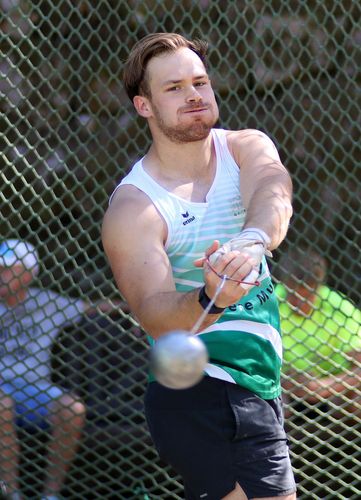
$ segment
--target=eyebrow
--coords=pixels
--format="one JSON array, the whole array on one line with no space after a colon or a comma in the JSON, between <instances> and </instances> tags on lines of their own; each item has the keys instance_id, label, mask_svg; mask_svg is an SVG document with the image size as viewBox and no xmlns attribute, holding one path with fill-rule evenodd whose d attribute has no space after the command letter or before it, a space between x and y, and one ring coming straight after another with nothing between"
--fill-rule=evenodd
<instances>
[{"instance_id":1,"label":"eyebrow","mask_svg":"<svg viewBox=\"0 0 361 500\"><path fill-rule=\"evenodd\" d=\"M165 81L162 85L163 86L173 85L181 83L185 79L180 79L176 80L169 80ZM197 76L193 78L194 81L201 80L205 78L208 78L208 76L205 72L204 74Z\"/></svg>"}]
</instances>

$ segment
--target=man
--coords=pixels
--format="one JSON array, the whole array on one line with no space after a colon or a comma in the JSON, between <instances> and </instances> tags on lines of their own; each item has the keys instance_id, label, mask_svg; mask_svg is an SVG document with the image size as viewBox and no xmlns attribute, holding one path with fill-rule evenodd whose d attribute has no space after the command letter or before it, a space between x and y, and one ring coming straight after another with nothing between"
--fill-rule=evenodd
<instances>
[{"instance_id":1,"label":"man","mask_svg":"<svg viewBox=\"0 0 361 500\"><path fill-rule=\"evenodd\" d=\"M50 361L52 344L58 333L66 324L79 321L82 314L92 312L94 308L81 300L62 296L52 291L31 286L39 270L38 253L30 243L12 239L0 242L0 475L0 479L4 482L12 500L20 499L18 471L19 459L19 449L14 422L14 412L17 417L17 424L24 427L52 428L52 432L48 457L49 461L44 488L44 498L55 500L63 485L67 470L76 452L85 420L86 411L82 402L73 394L65 392L51 383L51 365ZM114 306L104 303L99 306L105 310L114 310Z\"/></svg>"},{"instance_id":2,"label":"man","mask_svg":"<svg viewBox=\"0 0 361 500\"><path fill-rule=\"evenodd\" d=\"M279 261L282 283L277 285L276 293L281 302L280 307L285 362L283 370L286 376L283 384L297 408L306 409L305 402L310 409L314 405L323 412L330 412L332 403L337 410L333 410L334 416L338 411L339 418L346 417L348 412L361 415L357 394L360 384L361 340L361 312L341 294L325 285L327 266L325 259L313 250L305 248L294 248ZM348 409L342 414L341 407L337 409L340 404Z\"/></svg>"},{"instance_id":3,"label":"man","mask_svg":"<svg viewBox=\"0 0 361 500\"><path fill-rule=\"evenodd\" d=\"M208 347L210 359L204 379L196 386L183 390L167 389L154 380L149 384L145 400L147 421L158 452L183 478L187 499L205 498L209 500L259 498L291 500L295 499L295 486L290 464L280 405L280 376L281 352L277 304L264 253L276 248L285 237L291 213L291 181L271 140L264 134L255 130L228 131L213 129L218 117L218 109L205 64L207 44L170 33L157 33L145 37L134 46L125 65L124 86L138 113L147 120L153 141L149 150L116 189L104 218L102 234L103 244L119 289L152 341L177 328L190 331L217 293L217 298L197 332ZM220 245L236 237L227 248ZM227 274L222 290L219 285Z\"/></svg>"},{"instance_id":4,"label":"man","mask_svg":"<svg viewBox=\"0 0 361 500\"><path fill-rule=\"evenodd\" d=\"M50 374L50 361L51 347L58 332L66 323L79 320L84 309L84 303L80 300L67 298L48 290L43 290L30 286L39 269L37 252L31 244L15 240L8 240L0 243L0 382L0 462L1 478L5 481L11 500L20 499L18 471L19 459L19 449L14 421L14 411L17 415L17 422L19 426L47 428L51 424L52 432L49 453L49 462L44 490L44 498L55 500L62 487L68 467L75 454L85 421L85 408L75 395L65 392L51 383Z\"/></svg>"},{"instance_id":5,"label":"man","mask_svg":"<svg viewBox=\"0 0 361 500\"><path fill-rule=\"evenodd\" d=\"M300 472L300 486L306 491L313 491L317 498L329 498L332 491L336 498L352 498L361 492L359 438L361 411L360 399L361 349L361 312L342 294L329 288L325 283L327 271L327 261L313 249L300 247L292 249L279 260L279 275L282 282L276 286L276 293L280 300L280 312L284 350L283 385L287 402L287 426L294 456L294 464ZM321 456L323 474L315 472L315 464L320 463ZM320 480L321 476L328 477L327 481Z\"/></svg>"}]
</instances>

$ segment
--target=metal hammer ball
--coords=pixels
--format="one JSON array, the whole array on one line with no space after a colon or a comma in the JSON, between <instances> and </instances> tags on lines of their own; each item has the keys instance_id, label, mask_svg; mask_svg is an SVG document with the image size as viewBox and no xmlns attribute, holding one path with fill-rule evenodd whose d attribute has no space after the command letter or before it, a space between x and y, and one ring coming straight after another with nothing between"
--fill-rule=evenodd
<instances>
[{"instance_id":1,"label":"metal hammer ball","mask_svg":"<svg viewBox=\"0 0 361 500\"><path fill-rule=\"evenodd\" d=\"M201 379L206 365L208 361L208 353L205 344L197 337L185 331L179 330L172 331L159 338L152 347L150 354L150 367L157 381L164 386L171 389L187 389L198 383Z\"/></svg>"}]
</instances>

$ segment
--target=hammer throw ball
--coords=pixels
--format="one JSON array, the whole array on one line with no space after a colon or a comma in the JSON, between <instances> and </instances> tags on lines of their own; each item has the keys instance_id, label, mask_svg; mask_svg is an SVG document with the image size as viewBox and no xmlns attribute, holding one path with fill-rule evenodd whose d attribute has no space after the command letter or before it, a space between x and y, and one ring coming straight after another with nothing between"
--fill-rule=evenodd
<instances>
[{"instance_id":1,"label":"hammer throw ball","mask_svg":"<svg viewBox=\"0 0 361 500\"><path fill-rule=\"evenodd\" d=\"M150 367L157 381L164 386L171 389L186 389L191 387L199 382L203 375L205 367L208 361L208 353L205 344L197 337L185 331L179 330L172 331L159 338L152 347L150 354Z\"/></svg>"}]
</instances>

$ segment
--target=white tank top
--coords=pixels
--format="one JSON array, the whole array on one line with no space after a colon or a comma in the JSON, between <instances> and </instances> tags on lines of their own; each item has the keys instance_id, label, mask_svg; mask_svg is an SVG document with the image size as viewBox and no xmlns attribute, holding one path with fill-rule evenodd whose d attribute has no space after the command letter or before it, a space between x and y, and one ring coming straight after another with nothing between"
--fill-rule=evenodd
<instances>
[{"instance_id":1,"label":"white tank top","mask_svg":"<svg viewBox=\"0 0 361 500\"><path fill-rule=\"evenodd\" d=\"M163 218L168 228L168 235L165 248L171 264L177 292L185 292L204 285L203 270L193 266L193 260L204 256L204 252L217 238L222 244L240 232L244 224L246 212L240 194L240 181L239 168L228 148L225 129L211 129L216 155L216 175L204 202L191 202L171 193L157 183L142 167L143 159L139 160L111 194L110 203L119 185L132 184L148 196ZM218 321L200 333L202 339L206 343L210 356L210 363L206 370L208 375L236 383L255 392L265 399L272 399L280 394L280 368L282 353L279 325L278 306L266 261L264 258L260 279L261 287L255 287L237 304L227 309Z\"/></svg>"}]
</instances>

